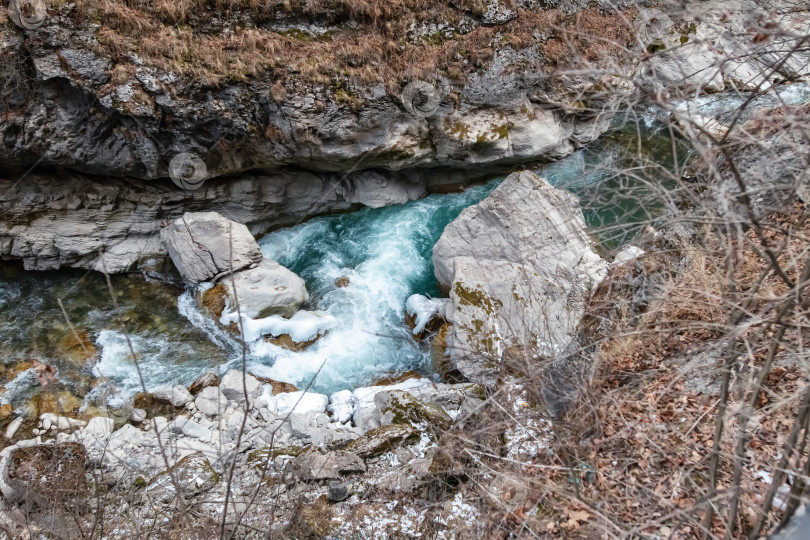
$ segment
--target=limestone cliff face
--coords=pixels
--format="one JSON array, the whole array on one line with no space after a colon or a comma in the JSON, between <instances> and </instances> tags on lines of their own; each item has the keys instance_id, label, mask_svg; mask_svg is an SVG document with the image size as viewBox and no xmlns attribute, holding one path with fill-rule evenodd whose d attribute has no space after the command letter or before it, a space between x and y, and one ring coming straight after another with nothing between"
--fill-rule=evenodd
<instances>
[{"instance_id":1,"label":"limestone cliff face","mask_svg":"<svg viewBox=\"0 0 810 540\"><path fill-rule=\"evenodd\" d=\"M273 170L292 165L318 171L346 171L352 168L398 170L420 167L474 167L559 157L596 138L606 127L611 116L576 107L573 92L564 104L551 103L544 95L553 88L548 80L549 64L535 47L516 49L506 40L487 40L494 27L503 26L503 33L518 33L518 29L504 26L520 16L533 17L537 8L494 19L457 9L435 13L437 32L414 28L411 37L391 35L360 17L324 12L309 14L278 10L264 16L248 11L222 12L219 18L188 15L187 23L192 27L188 55L205 67L186 71L186 60L170 61L170 51L137 52L158 45L119 23L123 13L86 8L80 2L53 8L42 27L25 31L10 23L0 26L0 53L8 60L2 71L11 83L4 93L7 111L0 123L0 160L5 168L23 169L39 160L39 167L57 166L92 174L153 179L168 177L171 158L182 151L202 155L211 176L218 177L256 169ZM402 47L430 55L436 67L419 74L400 71L390 75L376 59L361 59L362 49L344 59L339 56L341 46L361 46L367 32L369 39L403 40ZM453 75L435 61L446 49L423 44L427 40L450 40L460 33L486 38L478 45L489 57L486 62L459 61L471 66ZM204 51L221 45L223 34L243 38L277 40L263 49L241 42L232 44L236 59L252 55L265 64L275 46L284 46L275 64L253 69L230 64L218 65ZM157 13L145 10L143 25L156 33L167 32L160 46L170 50L187 37ZM314 75L300 72L316 58L296 66L295 55L309 52L311 41L325 39L318 50L333 54ZM429 80L430 95L410 96L407 84L423 77ZM112 42L128 44L132 49L118 52ZM368 73L361 79L357 64L366 64ZM400 14L416 20L417 10ZM242 22L256 32L239 30ZM407 102L414 98L417 111Z\"/></svg>"},{"instance_id":2,"label":"limestone cliff face","mask_svg":"<svg viewBox=\"0 0 810 540\"><path fill-rule=\"evenodd\" d=\"M40 27L28 30L0 18L0 258L22 258L28 268L102 267L98 250L103 247L109 271L128 271L147 259L165 256L158 238L160 224L187 211L214 210L248 225L253 233L320 213L346 210L355 205L381 206L418 198L437 184L460 183L533 161L557 159L594 140L609 127L616 102L641 91L662 92L685 85L698 91L757 85L747 74L771 65L770 79L807 75L807 61L782 63L768 40L756 42L742 20L723 18L724 9L774 16L778 29L798 35L808 22L806 7L794 6L785 17L751 2L698 3L675 13L623 5L621 11L587 8L582 4L512 0L464 1L446 3L405 0L387 3L312 1L231 2L227 12L213 6L191 9L188 2L160 2L138 9L118 0L100 3L78 0L74 3L47 3L47 17ZM204 164L204 186L196 191L181 190L168 181L171 163L180 155L192 155ZM715 64L743 39L753 52L745 61Z\"/></svg>"}]
</instances>

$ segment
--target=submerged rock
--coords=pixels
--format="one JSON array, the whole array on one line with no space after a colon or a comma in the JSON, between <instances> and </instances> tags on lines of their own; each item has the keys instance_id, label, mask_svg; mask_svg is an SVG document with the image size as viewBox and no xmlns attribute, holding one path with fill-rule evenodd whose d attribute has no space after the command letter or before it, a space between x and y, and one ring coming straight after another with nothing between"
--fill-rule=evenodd
<instances>
[{"instance_id":1,"label":"submerged rock","mask_svg":"<svg viewBox=\"0 0 810 540\"><path fill-rule=\"evenodd\" d=\"M187 212L181 217L175 220L161 231L161 238L172 260L180 273L187 282L196 283L212 280L231 271L237 271L260 262L262 258L261 250L245 225L229 220L215 212Z\"/></svg>"},{"instance_id":2,"label":"submerged rock","mask_svg":"<svg viewBox=\"0 0 810 540\"><path fill-rule=\"evenodd\" d=\"M587 232L583 214L574 195L554 187L531 172L524 171L512 174L482 202L466 209L445 230L433 250L434 273L440 285L451 293L446 318L454 324L446 329L448 353L456 368L470 381L493 385L499 362L511 354L553 356L562 352L571 340L590 292L605 275L607 264L592 250L593 242Z\"/></svg>"},{"instance_id":3,"label":"submerged rock","mask_svg":"<svg viewBox=\"0 0 810 540\"><path fill-rule=\"evenodd\" d=\"M294 385L290 383L278 381L270 378L257 375L254 373L249 373L264 385L269 385L271 390L270 394L274 395L282 393L298 392L298 388Z\"/></svg>"},{"instance_id":4,"label":"submerged rock","mask_svg":"<svg viewBox=\"0 0 810 540\"><path fill-rule=\"evenodd\" d=\"M279 347L295 352L300 352L305 350L315 343L321 336L320 334L316 337L312 339L300 342L295 341L289 334L283 334L277 337L270 337L264 338L267 342Z\"/></svg>"},{"instance_id":5,"label":"submerged rock","mask_svg":"<svg viewBox=\"0 0 810 540\"><path fill-rule=\"evenodd\" d=\"M75 364L79 366L89 361L97 356L98 352L90 336L87 332L83 331L77 333L70 330L60 340L58 346L68 359Z\"/></svg>"}]
</instances>

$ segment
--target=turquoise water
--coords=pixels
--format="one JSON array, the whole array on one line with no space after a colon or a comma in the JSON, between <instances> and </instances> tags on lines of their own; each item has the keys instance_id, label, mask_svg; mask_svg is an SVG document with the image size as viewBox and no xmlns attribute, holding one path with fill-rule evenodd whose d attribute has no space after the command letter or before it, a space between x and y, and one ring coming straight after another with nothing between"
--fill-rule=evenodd
<instances>
[{"instance_id":1,"label":"turquoise water","mask_svg":"<svg viewBox=\"0 0 810 540\"><path fill-rule=\"evenodd\" d=\"M262 341L251 344L250 367L256 373L302 386L321 368L313 386L318 390L328 392L367 384L384 374L412 370L430 374L427 344L414 341L404 322L405 300L412 294L438 296L431 260L432 249L447 224L465 208L483 199L499 182L495 180L485 185L473 187L460 194L431 195L420 200L381 209L364 209L357 212L313 219L295 227L274 231L258 241L266 258L272 258L300 275L306 282L311 298L309 308L329 313L336 321L327 333L305 351L292 352ZM347 277L349 284L344 287L336 286L336 280Z\"/></svg>"},{"instance_id":2,"label":"turquoise water","mask_svg":"<svg viewBox=\"0 0 810 540\"><path fill-rule=\"evenodd\" d=\"M266 257L273 258L305 279L312 300L306 309L325 311L337 321L329 331L304 352L293 352L259 340L248 345L247 364L252 372L303 387L319 372L312 388L323 393L365 385L385 374L414 370L431 374L428 344L415 341L404 323L404 304L410 294L439 295L432 269L431 250L447 224L465 208L485 198L503 178L453 194L436 194L400 205L317 218L265 235L259 242ZM0 284L0 293L14 291L15 301L0 305L0 343L7 342L6 352L38 357L60 368L60 377L87 393L92 376L101 381L89 394L91 400L119 405L142 388L125 336L113 317L124 311L146 387L151 390L167 384L188 383L203 369L223 370L241 365L241 344L196 307L194 290L180 290L164 283L146 282L141 276L115 276L121 310L114 312L101 275L67 271L44 274L22 273ZM662 179L674 162L670 138L647 129L638 137L635 131L618 128L598 142L558 162L541 167L535 171L556 185L575 192L580 198L583 209L605 252L629 240L637 231L636 224L653 218L663 210L660 194ZM57 346L45 337L47 328L59 328L58 337L68 331L54 298L64 296L74 326L90 334L101 355L92 365L78 367L62 360ZM641 160L646 165L627 175L626 169ZM349 278L348 287L337 287L338 278ZM30 377L10 386L21 388L30 383ZM35 337L28 328L41 328ZM11 393L0 400L13 401Z\"/></svg>"},{"instance_id":3,"label":"turquoise water","mask_svg":"<svg viewBox=\"0 0 810 540\"><path fill-rule=\"evenodd\" d=\"M302 386L321 368L314 389L326 392L363 385L386 373L414 370L431 373L426 345L414 342L403 322L404 302L410 294L438 295L431 265L431 249L445 227L464 208L484 198L500 180L456 194L435 195L397 206L318 218L267 235L259 241L264 253L304 277L312 298L308 309L323 310L337 320L328 333L306 351L294 353L261 341L250 344L247 362L254 372ZM140 381L119 321L129 328L147 389L190 381L204 368L221 370L241 364L241 344L196 309L193 291L134 275L113 277L120 309L113 309L102 274L66 271L39 273L22 271L18 265L0 266L0 384L0 402L17 403L36 390L35 377L6 368L33 357L56 367L60 378L73 392L99 402L122 403L140 389ZM656 221L673 203L670 190L691 158L692 150L666 129L661 110L632 111L617 119L613 130L591 145L562 160L535 169L553 184L577 193L589 225L605 254L633 240L645 222ZM61 343L69 331L56 299L61 297L71 320L79 332L86 332L100 353L89 363L69 359ZM692 103L702 112L728 121L746 97L726 94L703 97ZM810 87L805 83L778 89L779 94L759 97L753 108L810 101ZM338 287L334 281L345 276L349 281L347 288Z\"/></svg>"},{"instance_id":4,"label":"turquoise water","mask_svg":"<svg viewBox=\"0 0 810 540\"><path fill-rule=\"evenodd\" d=\"M119 403L128 399L141 387L120 324L125 324L131 334L149 388L194 379L203 365L228 361L228 354L178 312L178 297L184 288L157 281L150 281L138 274L111 276L119 307L114 309L104 274L69 269L45 272L25 272L19 264L0 264L0 397L0 403L19 403L39 389L34 376L29 372L1 371L33 358L55 367L58 379L77 396L90 395L102 404L108 400ZM88 363L76 348L68 349L72 332L58 304L60 298L71 323L78 332L85 333L100 354Z\"/></svg>"}]
</instances>

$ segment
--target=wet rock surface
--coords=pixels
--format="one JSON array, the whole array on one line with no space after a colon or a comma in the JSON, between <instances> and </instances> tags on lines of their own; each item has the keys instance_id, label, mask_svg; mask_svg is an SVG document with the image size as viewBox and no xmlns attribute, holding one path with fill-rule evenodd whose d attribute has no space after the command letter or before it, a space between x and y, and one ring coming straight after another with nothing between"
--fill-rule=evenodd
<instances>
[{"instance_id":1,"label":"wet rock surface","mask_svg":"<svg viewBox=\"0 0 810 540\"><path fill-rule=\"evenodd\" d=\"M221 283L227 304L232 312L236 310L236 299L239 303L239 310L243 316L254 318L261 318L272 315L280 315L286 317L292 317L309 298L304 281L299 276L270 259L262 259L256 268L243 270L230 277L223 279Z\"/></svg>"}]
</instances>

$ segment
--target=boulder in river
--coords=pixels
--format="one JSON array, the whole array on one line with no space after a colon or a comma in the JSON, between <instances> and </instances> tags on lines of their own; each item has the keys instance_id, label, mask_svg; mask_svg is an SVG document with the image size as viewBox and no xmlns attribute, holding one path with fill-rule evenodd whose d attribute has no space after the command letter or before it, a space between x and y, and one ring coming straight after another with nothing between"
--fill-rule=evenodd
<instances>
[{"instance_id":1,"label":"boulder in river","mask_svg":"<svg viewBox=\"0 0 810 540\"><path fill-rule=\"evenodd\" d=\"M451 294L446 317L452 323L447 336L448 350L456 368L469 380L487 385L494 385L498 362L512 352L553 357L564 350L572 338L590 292L606 274L607 264L594 251L578 201L573 194L555 188L531 172L524 171L512 174L482 202L466 209L447 227L433 250L435 274L439 284Z\"/></svg>"},{"instance_id":2,"label":"boulder in river","mask_svg":"<svg viewBox=\"0 0 810 540\"><path fill-rule=\"evenodd\" d=\"M258 263L262 260L261 250L245 225L230 220L215 212L188 212L176 219L161 231L161 238L178 270L185 280L192 283L197 283L213 280L231 271L237 271Z\"/></svg>"},{"instance_id":3,"label":"boulder in river","mask_svg":"<svg viewBox=\"0 0 810 540\"><path fill-rule=\"evenodd\" d=\"M244 316L255 319L276 315L287 317L294 315L309 298L305 283L298 275L270 259L262 259L257 267L235 273L232 278L225 278L213 290L224 296L231 314L236 311L236 301L238 300L240 313Z\"/></svg>"}]
</instances>

